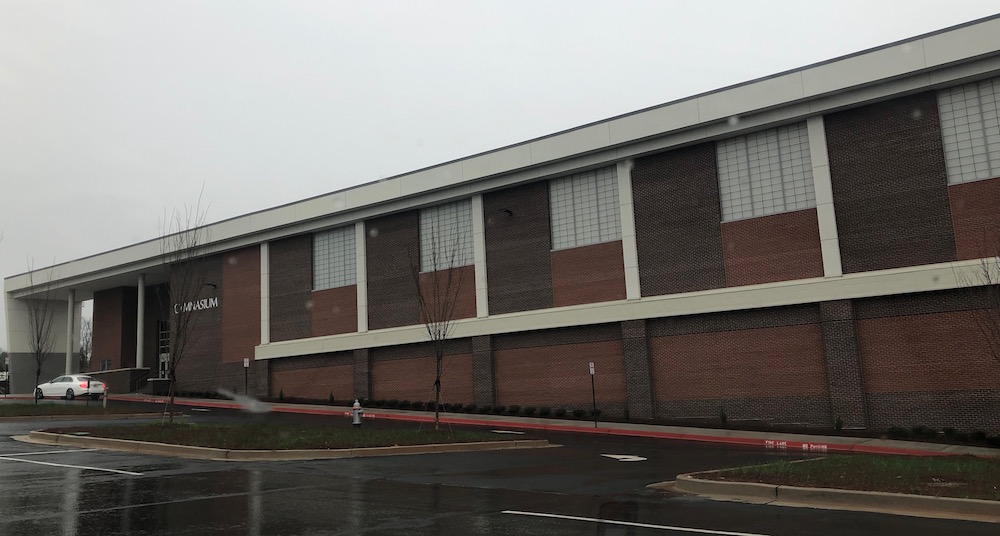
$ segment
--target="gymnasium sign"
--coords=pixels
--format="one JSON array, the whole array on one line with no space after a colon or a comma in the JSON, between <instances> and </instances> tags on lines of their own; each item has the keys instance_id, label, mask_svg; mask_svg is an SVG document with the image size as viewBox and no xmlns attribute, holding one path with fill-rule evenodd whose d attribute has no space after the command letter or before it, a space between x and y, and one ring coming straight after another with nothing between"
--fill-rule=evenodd
<instances>
[{"instance_id":1,"label":"gymnasium sign","mask_svg":"<svg viewBox=\"0 0 1000 536\"><path fill-rule=\"evenodd\" d=\"M174 310L175 314L179 314L183 312L201 311L202 310L217 308L219 307L219 297L213 297L182 303L178 303L174 305Z\"/></svg>"}]
</instances>

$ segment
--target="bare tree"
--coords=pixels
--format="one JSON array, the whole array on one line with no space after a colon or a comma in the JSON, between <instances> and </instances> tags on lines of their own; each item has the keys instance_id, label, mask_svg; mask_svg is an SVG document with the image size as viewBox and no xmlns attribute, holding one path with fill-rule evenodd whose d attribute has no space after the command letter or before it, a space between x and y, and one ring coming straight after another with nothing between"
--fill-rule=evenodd
<instances>
[{"instance_id":1,"label":"bare tree","mask_svg":"<svg viewBox=\"0 0 1000 536\"><path fill-rule=\"evenodd\" d=\"M93 320L90 318L83 318L81 321L81 332L79 365L81 373L89 369L92 352L93 330Z\"/></svg>"},{"instance_id":2,"label":"bare tree","mask_svg":"<svg viewBox=\"0 0 1000 536\"><path fill-rule=\"evenodd\" d=\"M167 366L167 373L169 381L168 400L165 411L169 423L173 423L173 411L176 393L177 369L185 356L185 352L192 338L202 305L201 292L205 283L202 267L199 262L209 238L208 231L205 227L207 211L201 208L202 199L200 194L197 203L192 206L185 205L183 210L174 210L169 217L165 217L160 241L162 265L167 272L168 283L160 287L163 299L169 306L172 317L170 323L170 348Z\"/></svg>"},{"instance_id":3,"label":"bare tree","mask_svg":"<svg viewBox=\"0 0 1000 536\"><path fill-rule=\"evenodd\" d=\"M45 281L41 285L41 294L27 300L29 333L29 350L35 362L35 386L39 384L43 365L46 358L51 354L54 347L53 324L55 311L51 302L51 274L47 274ZM29 288L35 289L33 265L29 260L28 267ZM36 405L38 400L37 392L34 397Z\"/></svg>"},{"instance_id":4,"label":"bare tree","mask_svg":"<svg viewBox=\"0 0 1000 536\"><path fill-rule=\"evenodd\" d=\"M414 259L412 253L410 260L411 271L417 291L421 321L425 327L433 349L435 360L434 405L434 416L435 430L439 429L441 400L440 399L443 361L446 344L451 335L455 313L463 278L462 265L468 264L461 246L461 235L456 233L454 242L443 248L438 247L441 238L436 227L430 234L430 240L426 270L421 271L422 264L420 259Z\"/></svg>"},{"instance_id":5,"label":"bare tree","mask_svg":"<svg viewBox=\"0 0 1000 536\"><path fill-rule=\"evenodd\" d=\"M973 309L972 314L975 324L981 335L983 344L992 357L1000 364L1000 256L994 255L982 258L973 281L969 282L972 287L981 289L982 295L982 308ZM987 240L983 242L987 244L992 244L991 252L1000 252L1000 230L998 230Z\"/></svg>"}]
</instances>

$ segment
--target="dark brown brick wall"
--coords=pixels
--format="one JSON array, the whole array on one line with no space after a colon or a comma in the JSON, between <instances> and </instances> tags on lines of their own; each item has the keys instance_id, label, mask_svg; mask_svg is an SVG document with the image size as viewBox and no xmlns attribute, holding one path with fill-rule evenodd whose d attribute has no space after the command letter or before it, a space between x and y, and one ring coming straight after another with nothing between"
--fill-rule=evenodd
<instances>
[{"instance_id":1,"label":"dark brown brick wall","mask_svg":"<svg viewBox=\"0 0 1000 536\"><path fill-rule=\"evenodd\" d=\"M353 352L340 352L329 354L277 359L272 361L271 374L271 396L275 397L282 393L286 397L327 401L332 393L335 400L341 403L353 402L355 398L353 380Z\"/></svg>"},{"instance_id":2,"label":"dark brown brick wall","mask_svg":"<svg viewBox=\"0 0 1000 536\"><path fill-rule=\"evenodd\" d=\"M1000 182L1000 178L973 182L949 186L950 202L958 259L963 260L1000 256Z\"/></svg>"},{"instance_id":3,"label":"dark brown brick wall","mask_svg":"<svg viewBox=\"0 0 1000 536\"><path fill-rule=\"evenodd\" d=\"M866 399L861 368L860 350L857 339L853 306L850 299L819 303L822 325L822 331L831 409L834 419L841 418L844 426L851 428L866 428L868 424Z\"/></svg>"},{"instance_id":4,"label":"dark brown brick wall","mask_svg":"<svg viewBox=\"0 0 1000 536\"><path fill-rule=\"evenodd\" d=\"M413 275L414 266L419 267L419 211L414 210L366 221L366 249L368 289L368 320L370 329L379 329L420 324L418 291Z\"/></svg>"},{"instance_id":5,"label":"dark brown brick wall","mask_svg":"<svg viewBox=\"0 0 1000 536\"><path fill-rule=\"evenodd\" d=\"M260 284L260 251L258 245L225 254L222 264L222 281L220 305L222 309L222 361L228 363L237 362L241 364L244 358L254 359L254 347L260 344L260 317L261 307Z\"/></svg>"},{"instance_id":6,"label":"dark brown brick wall","mask_svg":"<svg viewBox=\"0 0 1000 536\"><path fill-rule=\"evenodd\" d=\"M312 235L301 235L269 243L269 266L270 340L274 342L310 337L311 325L312 257Z\"/></svg>"},{"instance_id":7,"label":"dark brown brick wall","mask_svg":"<svg viewBox=\"0 0 1000 536\"><path fill-rule=\"evenodd\" d=\"M372 372L373 398L387 400L392 399L427 402L435 399L434 385L436 371L433 347L429 342L399 347L387 348L377 348L372 350ZM441 402L472 404L475 398L473 384L473 355L470 339L448 341L442 361L441 388Z\"/></svg>"},{"instance_id":8,"label":"dark brown brick wall","mask_svg":"<svg viewBox=\"0 0 1000 536\"><path fill-rule=\"evenodd\" d=\"M640 281L643 296L661 295L725 287L726 280L721 231L721 215L714 143L706 143L635 160L631 173L634 205Z\"/></svg>"},{"instance_id":9,"label":"dark brown brick wall","mask_svg":"<svg viewBox=\"0 0 1000 536\"><path fill-rule=\"evenodd\" d=\"M471 318L476 317L475 271L473 265L454 268L449 275L449 270L440 270L436 272L426 272L420 274L420 284L425 306L431 311L442 311L446 308L452 307L451 319ZM441 313L432 313L431 318L436 319L444 318ZM427 320L421 315L421 321ZM433 291L436 285L437 291Z\"/></svg>"},{"instance_id":10,"label":"dark brown brick wall","mask_svg":"<svg viewBox=\"0 0 1000 536\"><path fill-rule=\"evenodd\" d=\"M226 306L223 294L223 265L226 255L216 255L197 261L192 261L198 274L194 279L200 282L197 289L192 288L190 296L181 296L174 292L170 299L176 303L180 303L190 300L218 297L220 301L220 307L185 313L190 315L187 341L182 351L177 343L176 336L171 342L171 352L177 361L177 389L181 391L202 391L213 390L220 387L243 390L243 373L242 360L238 363L222 363L223 343L223 310ZM171 321L176 327L177 315L171 314ZM237 382L234 371L239 368L239 377Z\"/></svg>"},{"instance_id":11,"label":"dark brown brick wall","mask_svg":"<svg viewBox=\"0 0 1000 536\"><path fill-rule=\"evenodd\" d=\"M562 306L618 300L624 300L626 296L622 241L615 241L555 251L551 252L553 306Z\"/></svg>"},{"instance_id":12,"label":"dark brown brick wall","mask_svg":"<svg viewBox=\"0 0 1000 536\"><path fill-rule=\"evenodd\" d=\"M608 325L550 330L495 336L493 347L495 370L496 404L506 406L513 405L576 409L588 409L592 406L589 362L595 362L596 374L594 378L598 408L606 415L622 416L627 400L626 379L620 325Z\"/></svg>"},{"instance_id":13,"label":"dark brown brick wall","mask_svg":"<svg viewBox=\"0 0 1000 536\"><path fill-rule=\"evenodd\" d=\"M356 332L358 324L357 289L356 285L345 286L312 292L311 325L311 336L322 336Z\"/></svg>"},{"instance_id":14,"label":"dark brown brick wall","mask_svg":"<svg viewBox=\"0 0 1000 536\"><path fill-rule=\"evenodd\" d=\"M494 369L492 339L489 335L475 337L471 339L473 358L473 375L474 403L480 406L490 406L495 404Z\"/></svg>"},{"instance_id":15,"label":"dark brown brick wall","mask_svg":"<svg viewBox=\"0 0 1000 536\"><path fill-rule=\"evenodd\" d=\"M727 286L731 287L824 276L819 230L816 209L803 210L731 222L723 223L722 228Z\"/></svg>"},{"instance_id":16,"label":"dark brown brick wall","mask_svg":"<svg viewBox=\"0 0 1000 536\"><path fill-rule=\"evenodd\" d=\"M549 183L544 181L483 194L489 313L494 314L549 308L553 306L549 196ZM512 213L508 216L505 209Z\"/></svg>"},{"instance_id":17,"label":"dark brown brick wall","mask_svg":"<svg viewBox=\"0 0 1000 536\"><path fill-rule=\"evenodd\" d=\"M371 354L369 349L365 348L363 349L355 349L353 352L353 365L354 391L356 398L367 399L372 399L372 367Z\"/></svg>"},{"instance_id":18,"label":"dark brown brick wall","mask_svg":"<svg viewBox=\"0 0 1000 536\"><path fill-rule=\"evenodd\" d=\"M133 319L131 334L131 351L133 362L135 353L135 331L134 320L136 315L134 305L132 311L126 310L127 301L125 294L126 288L120 287L94 293L93 310L93 323L92 356L90 367L92 371L100 370L100 360L111 359L113 369L123 368L123 351L127 351L128 345L128 332L123 325L124 319L130 315Z\"/></svg>"},{"instance_id":19,"label":"dark brown brick wall","mask_svg":"<svg viewBox=\"0 0 1000 536\"><path fill-rule=\"evenodd\" d=\"M629 418L650 419L655 417L654 410L650 353L645 320L623 321L621 325L623 353L628 399Z\"/></svg>"},{"instance_id":20,"label":"dark brown brick wall","mask_svg":"<svg viewBox=\"0 0 1000 536\"><path fill-rule=\"evenodd\" d=\"M845 274L950 261L957 258L935 92L927 92L826 115L825 120L829 159L843 269Z\"/></svg>"}]
</instances>

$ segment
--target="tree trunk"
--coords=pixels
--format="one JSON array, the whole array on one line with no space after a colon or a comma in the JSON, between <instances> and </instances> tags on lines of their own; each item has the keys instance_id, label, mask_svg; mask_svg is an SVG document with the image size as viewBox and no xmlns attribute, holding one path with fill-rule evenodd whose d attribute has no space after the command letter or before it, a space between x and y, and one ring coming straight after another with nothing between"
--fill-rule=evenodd
<instances>
[{"instance_id":1,"label":"tree trunk","mask_svg":"<svg viewBox=\"0 0 1000 536\"><path fill-rule=\"evenodd\" d=\"M35 382L36 386L36 390L39 383L39 382L41 371L40 367L36 368L36 380ZM38 399L37 394L33 389L33 396L35 405L39 404L38 403Z\"/></svg>"},{"instance_id":2,"label":"tree trunk","mask_svg":"<svg viewBox=\"0 0 1000 536\"><path fill-rule=\"evenodd\" d=\"M435 393L435 430L439 430L440 391L441 389L441 373L443 353L443 349L436 349L436 370Z\"/></svg>"},{"instance_id":3,"label":"tree trunk","mask_svg":"<svg viewBox=\"0 0 1000 536\"><path fill-rule=\"evenodd\" d=\"M175 385L176 381L173 367L171 367L169 373L170 378L169 397L167 408L168 418L168 424L173 424L173 411L175 399Z\"/></svg>"}]
</instances>

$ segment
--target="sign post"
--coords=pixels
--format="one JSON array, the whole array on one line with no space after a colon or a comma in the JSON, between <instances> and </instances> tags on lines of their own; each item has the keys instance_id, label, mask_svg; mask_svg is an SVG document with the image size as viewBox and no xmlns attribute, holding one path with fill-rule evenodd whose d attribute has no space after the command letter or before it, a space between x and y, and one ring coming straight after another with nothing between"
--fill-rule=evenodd
<instances>
[{"instance_id":1,"label":"sign post","mask_svg":"<svg viewBox=\"0 0 1000 536\"><path fill-rule=\"evenodd\" d=\"M249 396L248 391L248 371L250 363L250 359L245 357L243 361L245 373L245 395Z\"/></svg>"},{"instance_id":2,"label":"sign post","mask_svg":"<svg viewBox=\"0 0 1000 536\"><path fill-rule=\"evenodd\" d=\"M598 427L597 422L596 394L595 381L594 377L595 373L595 367L593 362L589 362L589 369L591 377L592 389L593 412L594 422L594 427L597 428Z\"/></svg>"}]
</instances>

